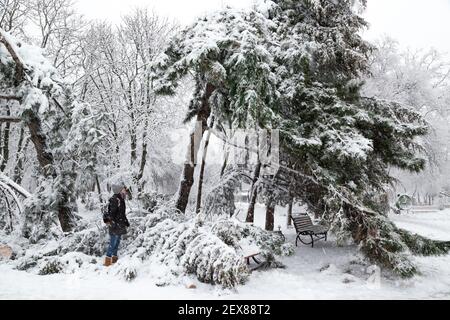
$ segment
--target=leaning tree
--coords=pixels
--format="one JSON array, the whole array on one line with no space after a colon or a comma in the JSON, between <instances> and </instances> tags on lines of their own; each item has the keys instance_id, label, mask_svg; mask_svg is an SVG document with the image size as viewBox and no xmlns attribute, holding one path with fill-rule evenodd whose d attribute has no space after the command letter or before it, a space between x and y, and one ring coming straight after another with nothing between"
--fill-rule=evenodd
<instances>
[{"instance_id":1,"label":"leaning tree","mask_svg":"<svg viewBox=\"0 0 450 320\"><path fill-rule=\"evenodd\" d=\"M9 106L12 112L6 117L1 117L1 121L13 123L22 121L28 129L31 140L34 145L39 166L36 189L26 202L22 228L24 235L35 240L46 236L55 220L58 219L63 232L71 231L76 221L76 191L74 185L77 171L89 170L96 158L91 155L95 152L95 147L101 139L102 133L95 120L100 116L92 114L92 110L88 105L78 103L57 71L43 55L41 49L26 44L0 29L0 106Z\"/></svg>"},{"instance_id":2,"label":"leaning tree","mask_svg":"<svg viewBox=\"0 0 450 320\"><path fill-rule=\"evenodd\" d=\"M351 236L369 258L406 276L414 275L416 268L407 257L410 252L420 254L438 254L448 252L450 245L445 242L435 242L399 229L387 218L389 208L385 194L388 187L394 180L388 170L393 167L414 172L422 171L426 162L420 154L423 150L417 138L427 133L428 125L422 117L410 107L386 101L365 98L360 95L361 77L368 73L368 60L373 48L361 38L360 31L368 25L355 11L355 1L332 1L326 0L308 1L278 0L269 10L270 19L278 27L269 48L276 62L275 70L280 95L279 114L283 120L280 124L282 152L288 165L283 166L277 176L281 181L297 177L291 184L290 192L307 204L310 210L330 222L340 237Z\"/></svg>"},{"instance_id":3,"label":"leaning tree","mask_svg":"<svg viewBox=\"0 0 450 320\"><path fill-rule=\"evenodd\" d=\"M267 40L264 35L270 35L270 25L264 15L256 11L246 13L230 10L225 11L199 19L196 24L182 31L173 38L165 52L153 66L153 75L155 90L160 94L173 95L184 78L191 77L195 84L195 91L186 115L186 122L195 119L196 123L189 138L188 151L175 206L181 211L185 212L193 183L197 156L203 135L209 127L208 119L214 117L214 123L219 129L225 127L251 129L271 127L274 120L272 110L277 94L273 74L270 68L272 58L266 48Z\"/></svg>"},{"instance_id":4,"label":"leaning tree","mask_svg":"<svg viewBox=\"0 0 450 320\"><path fill-rule=\"evenodd\" d=\"M416 268L407 257L410 252L418 254L438 254L448 252L449 243L432 241L399 229L388 220L385 190L393 180L388 169L394 167L416 172L424 168L425 162L420 155L421 147L416 138L427 133L428 125L419 114L409 107L390 102L362 97L360 93L361 79L367 72L372 46L361 38L360 31L368 25L355 11L355 6L364 7L364 1L296 0L275 0L264 8L245 11L227 10L201 19L174 38L160 60L154 67L154 76L159 93L173 95L180 80L191 74L197 87L186 119L196 118L198 129L193 131L188 148L189 158L185 165L177 200L178 209L185 211L194 175L195 159L200 144L194 144L196 131L201 138L206 129L208 118L213 115L216 123L235 128L278 128L280 132L282 161L279 171L266 184L258 171L253 177L253 184L268 188L271 208L281 197L294 197L308 205L310 211L330 222L340 238L351 236L369 258L406 276L414 275Z\"/></svg>"}]
</instances>

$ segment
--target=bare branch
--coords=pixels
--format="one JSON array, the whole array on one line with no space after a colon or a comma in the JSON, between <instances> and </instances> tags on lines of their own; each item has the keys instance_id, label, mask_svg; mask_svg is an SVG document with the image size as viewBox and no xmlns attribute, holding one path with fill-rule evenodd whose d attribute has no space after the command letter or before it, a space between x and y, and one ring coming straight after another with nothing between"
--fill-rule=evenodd
<instances>
[{"instance_id":1,"label":"bare branch","mask_svg":"<svg viewBox=\"0 0 450 320\"><path fill-rule=\"evenodd\" d=\"M6 95L0 94L0 99L1 99L9 101L13 100L16 101L21 102L22 99L20 97L11 95Z\"/></svg>"},{"instance_id":2,"label":"bare branch","mask_svg":"<svg viewBox=\"0 0 450 320\"><path fill-rule=\"evenodd\" d=\"M0 123L4 122L9 123L18 123L22 121L22 119L17 117L1 116L0 117Z\"/></svg>"},{"instance_id":3,"label":"bare branch","mask_svg":"<svg viewBox=\"0 0 450 320\"><path fill-rule=\"evenodd\" d=\"M450 75L450 67L449 69L441 78L437 83L433 85L433 88L437 88L441 86L448 78Z\"/></svg>"},{"instance_id":4,"label":"bare branch","mask_svg":"<svg viewBox=\"0 0 450 320\"><path fill-rule=\"evenodd\" d=\"M0 27L6 31L12 34L23 33L24 26L25 26L29 10L29 1L23 0L0 0Z\"/></svg>"}]
</instances>

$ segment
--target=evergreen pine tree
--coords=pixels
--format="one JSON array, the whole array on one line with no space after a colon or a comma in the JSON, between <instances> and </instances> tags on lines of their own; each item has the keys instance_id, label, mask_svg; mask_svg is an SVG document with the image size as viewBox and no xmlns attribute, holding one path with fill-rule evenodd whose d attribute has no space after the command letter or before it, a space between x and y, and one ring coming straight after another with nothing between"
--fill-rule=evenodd
<instances>
[{"instance_id":1,"label":"evergreen pine tree","mask_svg":"<svg viewBox=\"0 0 450 320\"><path fill-rule=\"evenodd\" d=\"M373 47L361 38L360 31L368 25L355 9L365 5L362 1L298 0L275 0L265 10L237 11L229 9L202 19L175 38L154 70L160 93L172 94L181 78L193 71L198 90L192 101L188 118L201 114L202 101L208 101L208 115L213 113L217 122L236 128L280 129L282 161L281 170L273 177L266 194L270 195L270 208L277 199L294 197L308 205L310 211L328 221L340 237L351 236L369 258L406 276L414 274L417 268L408 260L408 250L417 253L441 253L448 250L449 244L430 241L410 241L418 238L398 229L388 219L383 196L387 186L394 180L389 174L390 166L416 172L424 169L425 161L420 155L421 147L416 138L427 133L428 126L419 114L409 107L385 101L361 97L362 76L368 72L368 60ZM208 84L212 90L205 95Z\"/></svg>"}]
</instances>

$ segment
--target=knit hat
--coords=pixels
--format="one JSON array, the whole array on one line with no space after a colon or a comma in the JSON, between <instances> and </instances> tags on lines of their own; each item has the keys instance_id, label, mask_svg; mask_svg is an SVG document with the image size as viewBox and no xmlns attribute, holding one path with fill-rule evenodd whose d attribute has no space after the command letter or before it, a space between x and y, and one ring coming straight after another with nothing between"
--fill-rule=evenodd
<instances>
[{"instance_id":1,"label":"knit hat","mask_svg":"<svg viewBox=\"0 0 450 320\"><path fill-rule=\"evenodd\" d=\"M124 187L124 185L122 184L115 184L113 185L112 186L112 190L114 194L119 194L122 190Z\"/></svg>"}]
</instances>

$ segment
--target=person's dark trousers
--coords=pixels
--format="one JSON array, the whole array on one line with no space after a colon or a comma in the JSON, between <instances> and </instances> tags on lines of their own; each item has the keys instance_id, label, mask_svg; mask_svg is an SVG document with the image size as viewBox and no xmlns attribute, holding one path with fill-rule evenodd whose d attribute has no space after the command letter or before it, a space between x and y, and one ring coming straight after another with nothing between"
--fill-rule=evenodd
<instances>
[{"instance_id":1,"label":"person's dark trousers","mask_svg":"<svg viewBox=\"0 0 450 320\"><path fill-rule=\"evenodd\" d=\"M118 254L118 250L121 239L121 235L115 235L111 234L110 237L110 241L109 246L107 252L107 257L111 258L111 257L119 255Z\"/></svg>"}]
</instances>

